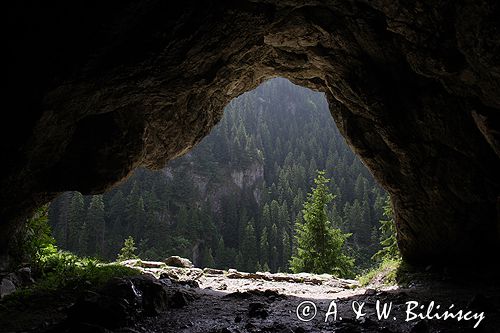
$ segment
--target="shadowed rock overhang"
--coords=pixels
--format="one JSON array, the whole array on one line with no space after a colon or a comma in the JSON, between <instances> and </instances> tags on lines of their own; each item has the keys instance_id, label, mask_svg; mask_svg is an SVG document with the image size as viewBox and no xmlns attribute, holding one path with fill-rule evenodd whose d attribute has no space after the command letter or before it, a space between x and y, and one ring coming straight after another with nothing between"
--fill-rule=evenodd
<instances>
[{"instance_id":1,"label":"shadowed rock overhang","mask_svg":"<svg viewBox=\"0 0 500 333\"><path fill-rule=\"evenodd\" d=\"M48 3L12 2L7 10L7 104L2 115L1 129L3 158L0 179L0 253L6 253L10 237L35 207L49 201L62 191L78 190L84 193L99 193L125 177L136 167L162 168L166 162L190 149L205 136L221 117L224 106L233 98L274 76L286 77L295 83L325 93L334 119L346 140L392 197L395 210L400 249L407 260L419 263L448 263L498 250L500 239L499 213L500 209L500 22L500 6L497 1L441 1L434 4L403 1L188 1L149 1L77 1Z\"/></svg>"}]
</instances>

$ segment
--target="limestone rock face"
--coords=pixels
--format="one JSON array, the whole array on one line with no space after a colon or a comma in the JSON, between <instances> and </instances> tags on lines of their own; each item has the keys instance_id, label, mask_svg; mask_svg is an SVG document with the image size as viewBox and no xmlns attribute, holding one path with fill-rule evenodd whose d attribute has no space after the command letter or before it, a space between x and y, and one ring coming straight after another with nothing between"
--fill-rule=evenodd
<instances>
[{"instance_id":1,"label":"limestone rock face","mask_svg":"<svg viewBox=\"0 0 500 333\"><path fill-rule=\"evenodd\" d=\"M0 253L5 253L11 236L35 207L50 200L64 190L78 190L84 193L99 193L124 178L136 167L161 168L169 160L185 153L204 137L221 117L224 106L233 98L274 76L286 77L295 83L326 93L333 117L347 141L393 198L401 251L407 260L424 263L460 261L498 249L500 234L500 52L500 5L495 0L422 2L418 1L297 0L213 1L150 1L134 2L112 1L90 3L76 0L49 5L12 2L7 9L7 102L1 120L2 170L0 177Z\"/></svg>"}]
</instances>

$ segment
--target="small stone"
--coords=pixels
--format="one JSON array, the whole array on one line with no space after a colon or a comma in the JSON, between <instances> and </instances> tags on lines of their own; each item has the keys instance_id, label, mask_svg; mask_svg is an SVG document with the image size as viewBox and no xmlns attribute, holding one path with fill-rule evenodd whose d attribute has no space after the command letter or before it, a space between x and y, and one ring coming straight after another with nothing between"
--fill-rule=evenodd
<instances>
[{"instance_id":1,"label":"small stone","mask_svg":"<svg viewBox=\"0 0 500 333\"><path fill-rule=\"evenodd\" d=\"M367 288L364 293L364 295L371 296L375 295L376 294L376 290L371 288Z\"/></svg>"},{"instance_id":2,"label":"small stone","mask_svg":"<svg viewBox=\"0 0 500 333\"><path fill-rule=\"evenodd\" d=\"M33 284L35 282L34 281L31 275L31 268L29 267L22 267L17 271L17 275L20 282L22 286L28 286Z\"/></svg>"},{"instance_id":3,"label":"small stone","mask_svg":"<svg viewBox=\"0 0 500 333\"><path fill-rule=\"evenodd\" d=\"M204 268L203 271L204 274L217 275L222 275L224 274L224 270L215 269L211 268Z\"/></svg>"},{"instance_id":4,"label":"small stone","mask_svg":"<svg viewBox=\"0 0 500 333\"><path fill-rule=\"evenodd\" d=\"M276 290L270 289L266 289L263 294L266 297L274 299L282 299L286 298L286 296L282 294L281 294Z\"/></svg>"},{"instance_id":5,"label":"small stone","mask_svg":"<svg viewBox=\"0 0 500 333\"><path fill-rule=\"evenodd\" d=\"M224 283L222 284L216 288L218 289L216 290L227 290L227 284Z\"/></svg>"}]
</instances>

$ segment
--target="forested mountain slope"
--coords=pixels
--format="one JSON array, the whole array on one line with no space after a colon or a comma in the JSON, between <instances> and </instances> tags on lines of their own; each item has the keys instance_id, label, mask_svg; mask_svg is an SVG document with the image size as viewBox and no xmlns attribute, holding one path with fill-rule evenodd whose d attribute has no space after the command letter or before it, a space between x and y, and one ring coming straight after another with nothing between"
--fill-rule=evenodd
<instances>
[{"instance_id":1,"label":"forested mountain slope","mask_svg":"<svg viewBox=\"0 0 500 333\"><path fill-rule=\"evenodd\" d=\"M293 249L294 223L300 223L302 206L318 169L325 169L327 177L331 178L330 188L336 196L329 210L330 219L335 226L353 234L347 242L359 268L371 265L370 257L378 249L379 223L386 194L374 181L370 173L351 151L339 133L330 115L324 95L292 84L284 79L278 78L269 81L232 101L226 108L223 119L198 146L160 171L138 170L124 182L103 195L83 196L77 192L67 192L51 203L50 220L59 246L79 254L114 259L129 234L135 239L140 257L144 259L160 259L173 254L190 257L197 266L230 267L251 271L268 268L272 271L286 271Z\"/></svg>"}]
</instances>

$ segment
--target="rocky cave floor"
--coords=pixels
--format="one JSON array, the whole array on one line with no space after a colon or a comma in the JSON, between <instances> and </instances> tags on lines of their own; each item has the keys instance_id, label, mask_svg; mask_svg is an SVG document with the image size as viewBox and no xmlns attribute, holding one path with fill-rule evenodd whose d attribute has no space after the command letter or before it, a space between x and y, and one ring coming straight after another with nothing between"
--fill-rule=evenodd
<instances>
[{"instance_id":1,"label":"rocky cave floor","mask_svg":"<svg viewBox=\"0 0 500 333\"><path fill-rule=\"evenodd\" d=\"M59 301L35 300L15 311L0 307L0 311L9 311L10 322L1 325L0 332L24 331L29 332L203 332L217 333L244 332L368 332L500 332L500 289L497 280L476 278L472 279L451 279L440 274L415 276L405 287L395 286L376 286L360 287L356 281L337 279L327 275L297 274L244 273L233 270L223 271L208 269L168 267L160 263L133 261L126 264L141 269L145 274L135 277L114 280L101 290L84 293L74 302L65 301L63 296ZM453 304L452 313L471 311L469 317L484 312L485 318L473 329L479 318L441 320L437 319L416 319L407 321L407 303L411 301L418 302L418 307L424 304L424 309L411 312L426 314L430 301L436 302L431 314L442 313ZM388 319L377 319L376 302L393 306ZM298 313L306 320L314 313L313 302L317 310L315 317L309 321L301 321L297 316L297 307L303 302ZM357 320L353 308L358 309L364 303L361 311L366 314ZM334 303L337 308L337 319L332 312L325 323L327 310L335 310Z\"/></svg>"}]
</instances>

